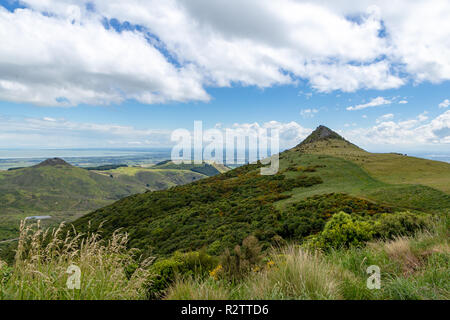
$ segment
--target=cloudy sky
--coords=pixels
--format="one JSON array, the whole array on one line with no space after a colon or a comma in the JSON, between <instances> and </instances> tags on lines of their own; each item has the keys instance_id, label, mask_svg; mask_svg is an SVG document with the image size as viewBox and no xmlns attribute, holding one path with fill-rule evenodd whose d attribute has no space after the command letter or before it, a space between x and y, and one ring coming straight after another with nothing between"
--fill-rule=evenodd
<instances>
[{"instance_id":1,"label":"cloudy sky","mask_svg":"<svg viewBox=\"0 0 450 320\"><path fill-rule=\"evenodd\" d=\"M95 147L157 147L170 145L170 133L177 128L192 129L195 120L202 120L204 128L234 128L238 130L273 127L280 128L283 148L295 145L317 126L323 124L341 133L348 139L371 151L450 151L450 2L446 0L382 0L376 1L324 0L314 1L292 0L154 0L142 1L97 0L30 0L18 1L0 0L0 148Z\"/></svg>"}]
</instances>

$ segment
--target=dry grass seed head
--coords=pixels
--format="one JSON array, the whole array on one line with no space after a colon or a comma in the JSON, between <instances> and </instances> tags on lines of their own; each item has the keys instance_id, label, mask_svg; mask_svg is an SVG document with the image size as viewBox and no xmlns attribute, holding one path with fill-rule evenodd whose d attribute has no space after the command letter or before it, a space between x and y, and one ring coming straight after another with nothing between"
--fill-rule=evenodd
<instances>
[{"instance_id":1,"label":"dry grass seed head","mask_svg":"<svg viewBox=\"0 0 450 320\"><path fill-rule=\"evenodd\" d=\"M410 239L406 237L399 237L395 239L386 243L384 247L386 252L390 258L399 263L400 263L403 271L406 275L412 273L419 268L421 264L419 259L412 251L410 243Z\"/></svg>"}]
</instances>

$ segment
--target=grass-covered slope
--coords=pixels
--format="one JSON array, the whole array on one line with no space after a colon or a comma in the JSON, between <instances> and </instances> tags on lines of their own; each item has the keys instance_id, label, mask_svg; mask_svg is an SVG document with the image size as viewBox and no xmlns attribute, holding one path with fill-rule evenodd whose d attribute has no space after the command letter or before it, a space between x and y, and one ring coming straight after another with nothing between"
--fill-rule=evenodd
<instances>
[{"instance_id":1,"label":"grass-covered slope","mask_svg":"<svg viewBox=\"0 0 450 320\"><path fill-rule=\"evenodd\" d=\"M216 175L230 170L226 166L213 163L192 164L186 163L176 164L169 160L165 160L153 166L145 167L134 166L132 167L125 166L115 167L105 170L93 170L97 173L114 179L121 183L138 189L142 192L148 190L153 191L167 189L178 185L182 185L208 177Z\"/></svg>"},{"instance_id":2,"label":"grass-covered slope","mask_svg":"<svg viewBox=\"0 0 450 320\"><path fill-rule=\"evenodd\" d=\"M120 167L111 169L103 167L110 170L88 170L73 166L60 159L55 158L47 160L35 166L6 171L0 171L0 240L16 238L20 220L28 216L41 215L49 215L53 217L45 223L56 223L60 221L72 221L89 211L105 206L124 197L149 190L159 190L192 182L207 177L207 175L189 170L162 168Z\"/></svg>"},{"instance_id":3,"label":"grass-covered slope","mask_svg":"<svg viewBox=\"0 0 450 320\"><path fill-rule=\"evenodd\" d=\"M398 212L405 211L439 214L450 210L450 195L440 190L419 184L391 183L378 179L357 163L335 155L320 154L317 144L344 143L349 152L360 153L364 151L341 138L337 138L332 134L316 135L305 144L280 154L280 171L274 176L261 176L259 172L260 166L255 164L247 165L213 177L167 190L141 194L126 198L75 221L76 228L84 229L90 220L96 226L103 222L106 236L119 227L130 233L130 246L152 250L154 254L167 255L177 250L193 250L205 247L210 254L218 254L239 243L247 236L251 234L257 237L265 247L283 240L301 242L309 235L319 232L333 214L343 211L359 217L376 217L386 213L394 215Z\"/></svg>"},{"instance_id":4,"label":"grass-covered slope","mask_svg":"<svg viewBox=\"0 0 450 320\"><path fill-rule=\"evenodd\" d=\"M363 169L374 178L381 181L392 184L420 184L434 188L450 194L450 165L449 163L424 159L393 153L370 153L359 148L341 139L320 139L308 144L301 144L294 149L302 153L327 155L343 159L352 162Z\"/></svg>"},{"instance_id":5,"label":"grass-covered slope","mask_svg":"<svg viewBox=\"0 0 450 320\"><path fill-rule=\"evenodd\" d=\"M3 172L0 175L0 196L2 200L0 204L3 210L12 212L18 210L25 212L37 212L67 210L71 208L76 209L91 209L90 200L109 199L117 199L134 192L138 192L139 189L126 188L127 186L112 182L109 178L83 169L68 165L55 165L53 166L41 166L25 168L13 171Z\"/></svg>"},{"instance_id":6,"label":"grass-covered slope","mask_svg":"<svg viewBox=\"0 0 450 320\"><path fill-rule=\"evenodd\" d=\"M0 171L0 240L11 238L17 235L20 220L27 216L40 215L52 215L53 221L72 220L86 212L106 205L125 196L142 191L142 188L113 181L108 177L70 165L64 162L52 163L47 162L36 166L10 171Z\"/></svg>"},{"instance_id":7,"label":"grass-covered slope","mask_svg":"<svg viewBox=\"0 0 450 320\"><path fill-rule=\"evenodd\" d=\"M389 184L373 177L363 168L355 163L339 157L314 154L303 154L296 151L291 151L283 154L282 158L293 168L300 163L300 167L306 168L315 166L315 171L309 174L319 176L323 179L324 183L320 185L314 186L306 190L299 190L295 189L289 193L291 197L276 204L277 208L282 209L286 203L292 203L313 195L335 192L342 192L372 201L401 209L417 210L421 211L438 213L444 210L450 210L450 195L440 190L428 186L417 184ZM287 171L286 175L293 175L297 173Z\"/></svg>"},{"instance_id":8,"label":"grass-covered slope","mask_svg":"<svg viewBox=\"0 0 450 320\"><path fill-rule=\"evenodd\" d=\"M178 185L182 185L207 177L206 175L188 170L180 169L182 168L172 169L167 168L161 169L152 167L148 168L138 167L122 167L104 171L94 171L97 173L108 177L120 183L135 187L142 192L148 190L152 191L166 189Z\"/></svg>"},{"instance_id":9,"label":"grass-covered slope","mask_svg":"<svg viewBox=\"0 0 450 320\"><path fill-rule=\"evenodd\" d=\"M223 173L229 170L229 168L222 164L217 164L213 162L209 163L208 162L204 162L200 164L190 163L183 163L177 164L169 160L167 160L159 163L152 167L152 169L170 169L185 170L189 170L209 176L213 176L218 174Z\"/></svg>"}]
</instances>

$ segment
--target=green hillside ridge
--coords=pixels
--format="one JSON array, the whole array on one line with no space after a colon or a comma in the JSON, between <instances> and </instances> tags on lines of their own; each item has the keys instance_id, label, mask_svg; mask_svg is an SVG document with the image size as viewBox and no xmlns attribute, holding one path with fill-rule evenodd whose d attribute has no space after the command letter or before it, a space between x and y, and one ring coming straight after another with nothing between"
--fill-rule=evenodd
<instances>
[{"instance_id":1,"label":"green hillside ridge","mask_svg":"<svg viewBox=\"0 0 450 320\"><path fill-rule=\"evenodd\" d=\"M105 206L124 197L149 190L160 190L206 178L206 174L178 168L170 169L148 169L140 167L120 167L109 170L89 170L73 166L58 157L44 161L34 166L8 171L0 171L0 240L13 238L17 236L20 219L30 216L46 214L53 217L44 223L57 223L61 221L72 221L88 212Z\"/></svg>"},{"instance_id":2,"label":"green hillside ridge","mask_svg":"<svg viewBox=\"0 0 450 320\"><path fill-rule=\"evenodd\" d=\"M188 170L178 169L159 169L136 167L121 167L115 169L104 171L93 171L101 175L106 176L120 183L135 186L136 188L140 188L141 192L148 190L153 191L166 189L174 186L188 183L207 177L206 175Z\"/></svg>"},{"instance_id":3,"label":"green hillside ridge","mask_svg":"<svg viewBox=\"0 0 450 320\"><path fill-rule=\"evenodd\" d=\"M110 236L116 228L121 228L130 234L130 246L142 249L158 256L167 256L177 250L185 251L206 248L208 253L216 255L239 244L249 235L255 235L265 248L282 241L304 242L309 236L320 232L333 214L343 211L349 213L356 219L362 219L376 225L385 214L395 216L399 212L409 211L420 216L444 214L450 212L450 194L429 186L405 183L401 178L397 183L382 181L356 162L342 157L345 152L352 156L362 154L369 158L371 154L348 142L328 128L321 126L299 145L280 154L280 171L274 176L263 176L259 174L260 164L249 164L219 175L168 190L140 194L125 198L109 206L93 212L74 222L75 227L83 231L90 221L94 227L104 222L103 227L106 237ZM327 155L328 149L339 149L340 154ZM419 165L410 169L415 171L428 168ZM440 168L441 163L433 164L433 169ZM324 145L324 154L320 152ZM385 175L392 174L386 170Z\"/></svg>"},{"instance_id":4,"label":"green hillside ridge","mask_svg":"<svg viewBox=\"0 0 450 320\"><path fill-rule=\"evenodd\" d=\"M40 164L35 166L17 170L4 172L0 173L0 192L1 204L3 212L14 212L19 210L25 212L31 211L36 212L66 210L71 208L78 209L91 209L90 200L113 200L142 190L124 185L111 182L111 179L102 175L69 165L65 162L56 162L52 163L47 160Z\"/></svg>"},{"instance_id":5,"label":"green hillside ridge","mask_svg":"<svg viewBox=\"0 0 450 320\"><path fill-rule=\"evenodd\" d=\"M166 160L156 164L156 165L151 168L166 169L178 169L189 170L210 176L217 175L215 174L223 173L231 169L222 164L218 164L213 162L204 161L204 162L200 164L188 163L183 163L177 164L170 160Z\"/></svg>"},{"instance_id":6,"label":"green hillside ridge","mask_svg":"<svg viewBox=\"0 0 450 320\"><path fill-rule=\"evenodd\" d=\"M309 144L302 142L293 149L304 154L313 154L328 155L350 161L363 169L375 179L391 184L419 184L440 190L450 195L450 163L412 157L396 153L370 153L350 143L341 137L337 139L312 139Z\"/></svg>"}]
</instances>

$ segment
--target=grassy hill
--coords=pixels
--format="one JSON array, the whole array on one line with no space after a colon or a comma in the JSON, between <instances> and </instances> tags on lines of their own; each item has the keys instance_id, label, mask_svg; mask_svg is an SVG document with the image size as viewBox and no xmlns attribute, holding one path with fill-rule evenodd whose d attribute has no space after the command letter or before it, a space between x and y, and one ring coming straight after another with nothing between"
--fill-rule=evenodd
<instances>
[{"instance_id":1,"label":"grassy hill","mask_svg":"<svg viewBox=\"0 0 450 320\"><path fill-rule=\"evenodd\" d=\"M105 171L93 171L101 175L106 176L120 183L140 188L141 192L148 190L152 191L166 189L174 186L188 183L207 177L206 175L188 170L178 169L163 169L135 167L123 167Z\"/></svg>"},{"instance_id":2,"label":"grassy hill","mask_svg":"<svg viewBox=\"0 0 450 320\"><path fill-rule=\"evenodd\" d=\"M449 165L426 160L421 161L402 156L406 163L414 161L415 167L402 167L399 173L395 172L396 165L378 164L379 171L363 165L379 156L368 153L347 141L326 127L319 127L313 134L297 147L280 154L280 171L274 176L263 176L259 174L260 164L250 164L213 177L167 190L131 196L87 215L75 222L76 227L83 230L90 220L95 226L105 221L103 228L107 238L119 227L130 233L130 246L150 251L157 255L168 255L177 250L185 251L206 248L208 253L216 255L242 242L245 237L253 234L266 248L281 241L293 241L299 243L320 232L333 214L342 211L352 215L356 219L362 219L374 224L383 224L386 215L396 216L397 212L410 211L419 215L448 213L450 209L450 196L445 187L440 189L448 172ZM382 180L377 172L384 172L384 176L393 176ZM423 185L415 182L422 178L428 183ZM399 160L393 156L391 164ZM429 168L431 177L426 178Z\"/></svg>"},{"instance_id":3,"label":"grassy hill","mask_svg":"<svg viewBox=\"0 0 450 320\"><path fill-rule=\"evenodd\" d=\"M93 170L97 173L109 177L127 185L133 186L139 188L143 191L149 190L153 191L167 189L178 185L182 185L208 177L216 175L229 170L226 166L213 163L191 164L181 163L183 164L176 164L170 160L166 160L149 167L144 167L136 166L132 167L124 166L119 166L106 170Z\"/></svg>"},{"instance_id":4,"label":"grassy hill","mask_svg":"<svg viewBox=\"0 0 450 320\"><path fill-rule=\"evenodd\" d=\"M401 154L391 153L370 153L353 145L342 139L320 139L307 144L303 143L293 149L301 153L327 155L346 160L355 164L363 169L374 178L387 183L394 184L420 184L440 190L450 194L450 164L445 162L436 161L406 156Z\"/></svg>"},{"instance_id":5,"label":"grassy hill","mask_svg":"<svg viewBox=\"0 0 450 320\"><path fill-rule=\"evenodd\" d=\"M176 164L173 162L168 160L166 161L162 161L151 168L156 169L176 169L189 170L203 174L209 176L213 176L218 174L223 173L229 170L229 168L222 164L217 164L213 162L209 163L205 162L201 164L187 163Z\"/></svg>"},{"instance_id":6,"label":"grassy hill","mask_svg":"<svg viewBox=\"0 0 450 320\"><path fill-rule=\"evenodd\" d=\"M70 165L62 161L51 161L47 160L39 165L10 171L0 171L0 239L6 239L17 234L20 219L29 216L42 214L51 215L55 221L63 219L72 220L88 211L108 204L125 196L142 191L142 188L112 182L110 178L79 168Z\"/></svg>"},{"instance_id":7,"label":"grassy hill","mask_svg":"<svg viewBox=\"0 0 450 320\"><path fill-rule=\"evenodd\" d=\"M116 166L111 169L107 167L85 169L73 166L60 159L47 160L35 166L6 171L0 171L0 240L8 239L16 237L20 220L28 216L40 215L44 214L53 216L47 223L57 223L61 221L71 221L90 211L107 205L126 196L151 190L160 190L187 183L207 177L206 173L197 172L175 166L171 168L161 167L151 168ZM209 172L210 175L218 173L217 169L214 173Z\"/></svg>"}]
</instances>

